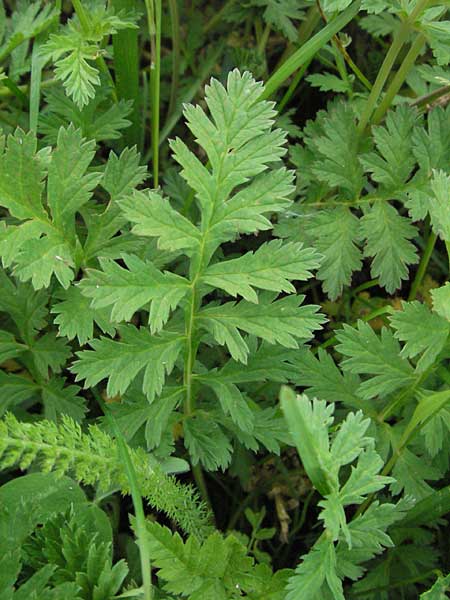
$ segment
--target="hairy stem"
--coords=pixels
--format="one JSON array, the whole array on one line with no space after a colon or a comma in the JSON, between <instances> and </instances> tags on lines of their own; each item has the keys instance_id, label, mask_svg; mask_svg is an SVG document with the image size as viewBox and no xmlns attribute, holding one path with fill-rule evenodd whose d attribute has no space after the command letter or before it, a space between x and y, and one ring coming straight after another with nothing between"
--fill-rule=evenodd
<instances>
[{"instance_id":1,"label":"hairy stem","mask_svg":"<svg viewBox=\"0 0 450 600\"><path fill-rule=\"evenodd\" d=\"M389 86L380 104L373 115L372 122L376 124L380 123L392 103L394 98L400 89L410 71L414 65L417 58L420 54L425 44L426 40L424 34L418 34L415 39L396 74Z\"/></svg>"},{"instance_id":2,"label":"hairy stem","mask_svg":"<svg viewBox=\"0 0 450 600\"><path fill-rule=\"evenodd\" d=\"M362 134L371 120L374 111L380 97L385 84L391 72L397 58L401 50L408 39L417 16L424 10L430 2L430 0L419 0L411 14L402 24L399 31L395 36L387 54L386 55L361 116L358 126L359 133Z\"/></svg>"}]
</instances>

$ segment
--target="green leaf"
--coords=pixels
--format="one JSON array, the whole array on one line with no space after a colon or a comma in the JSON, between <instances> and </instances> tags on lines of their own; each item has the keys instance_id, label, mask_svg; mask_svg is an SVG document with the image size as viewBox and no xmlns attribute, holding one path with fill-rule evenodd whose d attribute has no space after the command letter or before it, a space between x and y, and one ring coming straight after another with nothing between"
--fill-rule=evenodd
<instances>
[{"instance_id":1,"label":"green leaf","mask_svg":"<svg viewBox=\"0 0 450 600\"><path fill-rule=\"evenodd\" d=\"M417 231L406 217L400 216L393 206L384 201L375 203L367 213L361 219L362 232L367 241L364 252L365 257L373 257L371 268L371 276L379 279L380 285L384 286L389 293L393 293L408 276L408 265L416 263L418 259L415 247L410 240L417 235Z\"/></svg>"},{"instance_id":2,"label":"green leaf","mask_svg":"<svg viewBox=\"0 0 450 600\"><path fill-rule=\"evenodd\" d=\"M396 462L392 472L395 482L391 484L390 489L393 494L399 494L403 491L407 495L417 500L421 500L433 492L433 488L425 481L435 481L440 479L442 475L440 471L431 465L423 456L419 457L405 447L401 453Z\"/></svg>"},{"instance_id":3,"label":"green leaf","mask_svg":"<svg viewBox=\"0 0 450 600\"><path fill-rule=\"evenodd\" d=\"M48 370L51 369L54 373L58 373L71 355L71 351L67 344L66 340L58 339L55 333L51 332L47 332L41 337L34 341L30 347L36 367L44 378L48 378Z\"/></svg>"},{"instance_id":4,"label":"green leaf","mask_svg":"<svg viewBox=\"0 0 450 600\"><path fill-rule=\"evenodd\" d=\"M301 597L304 600L318 600L325 597L325 593L335 600L345 600L343 592L342 584L337 574L337 560L334 546L331 540L323 540L315 545L302 559L302 561L295 570L295 574L289 578L287 589L288 592L285 600L297 600Z\"/></svg>"},{"instance_id":5,"label":"green leaf","mask_svg":"<svg viewBox=\"0 0 450 600\"><path fill-rule=\"evenodd\" d=\"M310 143L315 153L315 158L312 168L313 174L321 181L325 182L331 187L341 188L345 197L352 199L358 197L364 183L363 172L357 159L358 137L353 109L348 105L343 103L335 104L322 121L322 131L312 139Z\"/></svg>"},{"instance_id":6,"label":"green leaf","mask_svg":"<svg viewBox=\"0 0 450 600\"><path fill-rule=\"evenodd\" d=\"M20 547L25 539L38 524L43 524L54 514L66 510L71 504L78 505L86 502L86 496L79 486L70 478L63 476L58 477L52 473L32 473L11 480L0 487L0 498L2 510L0 514L0 550L5 551L7 547L13 548Z\"/></svg>"},{"instance_id":7,"label":"green leaf","mask_svg":"<svg viewBox=\"0 0 450 600\"><path fill-rule=\"evenodd\" d=\"M297 352L287 350L283 347L277 347L267 343L262 343L257 347L256 343L249 338L247 341L250 351L247 364L242 364L231 359L225 363L223 367L217 370L211 369L206 373L199 376L203 381L217 381L221 383L243 383L252 382L275 381L284 383L296 376L298 370L291 364L295 362Z\"/></svg>"},{"instance_id":8,"label":"green leaf","mask_svg":"<svg viewBox=\"0 0 450 600\"><path fill-rule=\"evenodd\" d=\"M83 294L92 299L91 304L92 308L97 309L112 307L111 314L111 320L117 322L130 320L135 312L151 303L149 319L149 323L152 333L160 331L169 318L170 314L178 305L189 290L189 282L181 276L166 271L161 273L150 261L143 261L135 256L123 254L122 258L127 268L123 268L113 261L100 259L100 264L102 271L89 269L87 278L83 279L80 286Z\"/></svg>"},{"instance_id":9,"label":"green leaf","mask_svg":"<svg viewBox=\"0 0 450 600\"><path fill-rule=\"evenodd\" d=\"M0 311L8 313L14 322L23 339L35 336L37 332L44 328L46 324L47 308L48 297L45 291L35 292L31 285L17 282L8 276L5 271L0 271Z\"/></svg>"},{"instance_id":10,"label":"green leaf","mask_svg":"<svg viewBox=\"0 0 450 600\"><path fill-rule=\"evenodd\" d=\"M223 289L232 296L242 295L247 301L257 303L258 298L253 287L278 292L295 292L295 287L289 282L295 280L305 280L311 277L311 270L319 267L319 255L313 250L308 248L304 249L301 243L283 243L279 240L274 240L262 245L254 252L249 252L238 258L213 264L207 268L202 276L202 280L210 286Z\"/></svg>"},{"instance_id":11,"label":"green leaf","mask_svg":"<svg viewBox=\"0 0 450 600\"><path fill-rule=\"evenodd\" d=\"M289 197L294 190L293 182L294 172L281 168L269 173L264 173L255 178L250 184L240 190L224 203L217 207L211 220L210 231L211 237L222 242L234 239L239 233L250 234L270 229L274 227L267 216L271 213L282 213L291 203Z\"/></svg>"},{"instance_id":12,"label":"green leaf","mask_svg":"<svg viewBox=\"0 0 450 600\"><path fill-rule=\"evenodd\" d=\"M431 224L435 233L445 241L450 242L450 176L442 171L434 171L431 182L431 186L434 196L429 205L429 211Z\"/></svg>"},{"instance_id":13,"label":"green leaf","mask_svg":"<svg viewBox=\"0 0 450 600\"><path fill-rule=\"evenodd\" d=\"M281 175L274 175L273 188L270 184L266 195L259 182L251 184L257 193L247 205L246 200L253 196L244 188L240 189L233 201L232 191L268 169L270 164L278 161L285 153L285 134L279 130L272 130L276 113L271 102L259 100L263 90L261 83L255 81L248 72L242 74L236 69L228 74L226 88L216 80L212 79L210 85L206 87L205 97L212 119L208 118L200 106L187 106L184 112L188 125L198 142L205 150L211 166L205 167L179 138L171 143L175 159L182 167L181 174L196 194L201 210L205 234L205 255L208 259L223 240L229 237L233 219L257 221L267 227L267 220L262 217L269 205L275 205L277 213L280 203L286 203L285 196L292 191L291 176L283 168ZM230 218L222 227L219 222L227 213ZM260 209L254 208L259 195L262 201ZM244 224L244 228L254 227L253 223ZM227 207L230 198L233 204Z\"/></svg>"},{"instance_id":14,"label":"green leaf","mask_svg":"<svg viewBox=\"0 0 450 600\"><path fill-rule=\"evenodd\" d=\"M330 457L330 451L328 433L328 428L333 422L334 404L327 405L324 401L316 400L312 403L305 395L299 396L283 385L280 395L281 406L290 432L308 476L313 484L323 496L330 492L330 483L327 470Z\"/></svg>"},{"instance_id":15,"label":"green leaf","mask_svg":"<svg viewBox=\"0 0 450 600\"><path fill-rule=\"evenodd\" d=\"M91 198L93 189L101 179L101 173L86 172L94 154L93 142L84 142L80 132L70 126L66 129L60 128L56 149L52 151L47 147L36 153L36 141L33 134L24 134L19 130L8 138L5 150L0 158L0 179L3 170L9 170L10 174L2 179L3 187L0 191L1 201L14 218L25 221L18 225L11 225L0 227L0 249L4 265L13 266L13 272L20 281L31 281L36 290L48 286L54 274L62 286L67 289L80 263L80 244L76 230L76 215ZM44 179L47 174L47 203L43 199Z\"/></svg>"},{"instance_id":16,"label":"green leaf","mask_svg":"<svg viewBox=\"0 0 450 600\"><path fill-rule=\"evenodd\" d=\"M63 414L68 416L75 421L79 422L83 421L87 408L85 404L85 399L77 395L81 388L74 385L65 386L66 381L62 378L54 377L42 386L42 398L44 406L44 414L47 419L55 421Z\"/></svg>"},{"instance_id":17,"label":"green leaf","mask_svg":"<svg viewBox=\"0 0 450 600\"><path fill-rule=\"evenodd\" d=\"M91 64L98 57L98 47L84 38L83 34L72 26L65 34L51 34L48 41L42 48L42 56L48 60L51 59L55 65L55 75L63 84L67 94L72 97L77 106L82 109L95 95L95 86L100 86L100 79L98 69Z\"/></svg>"},{"instance_id":18,"label":"green leaf","mask_svg":"<svg viewBox=\"0 0 450 600\"><path fill-rule=\"evenodd\" d=\"M145 166L139 165L140 159L140 155L135 148L125 148L119 156L111 151L108 157L102 181L101 182L102 187L109 193L111 201L117 202L132 194L133 190L144 181L147 175L147 170Z\"/></svg>"},{"instance_id":19,"label":"green leaf","mask_svg":"<svg viewBox=\"0 0 450 600\"><path fill-rule=\"evenodd\" d=\"M420 600L446 600L448 597L447 593L450 589L450 573L446 576L439 576L431 588L427 591L421 594Z\"/></svg>"},{"instance_id":20,"label":"green leaf","mask_svg":"<svg viewBox=\"0 0 450 600\"><path fill-rule=\"evenodd\" d=\"M235 590L247 585L251 578L252 560L245 556L246 552L245 547L233 536L223 537L217 531L208 536L202 544L193 536L184 541L178 533L173 533L167 528L155 523L147 522L150 555L153 563L158 570L158 579L165 581L163 589L172 594L187 596L193 600L200 600L204 598L210 600L226 600L234 595Z\"/></svg>"},{"instance_id":21,"label":"green leaf","mask_svg":"<svg viewBox=\"0 0 450 600\"><path fill-rule=\"evenodd\" d=\"M358 395L358 389L361 383L358 376L349 372L342 373L330 355L323 349L319 349L316 357L309 348L301 348L296 351L292 361L295 366L295 372L291 379L297 384L307 388L310 396L319 398L328 402L342 402L345 406L361 408L362 401Z\"/></svg>"},{"instance_id":22,"label":"green leaf","mask_svg":"<svg viewBox=\"0 0 450 600\"><path fill-rule=\"evenodd\" d=\"M274 29L279 31L291 42L297 41L298 35L297 26L291 21L303 18L304 13L301 6L299 6L295 0L252 0L251 4L258 6L264 6L263 18L267 24L272 25Z\"/></svg>"},{"instance_id":23,"label":"green leaf","mask_svg":"<svg viewBox=\"0 0 450 600\"><path fill-rule=\"evenodd\" d=\"M385 549L395 546L386 530L394 523L402 519L408 506L403 500L396 505L387 503L381 504L375 500L364 512L348 523L348 530L353 548L349 548L343 536L337 547L337 556L338 572L341 577L345 576L355 580L361 577L366 568L360 565L370 560Z\"/></svg>"},{"instance_id":24,"label":"green leaf","mask_svg":"<svg viewBox=\"0 0 450 600\"><path fill-rule=\"evenodd\" d=\"M338 344L335 349L346 357L341 362L342 369L354 374L370 376L359 387L360 396L364 399L369 399L379 396L383 397L402 387L406 386L413 381L413 370L410 364L400 356L400 347L391 331L385 328L381 329L381 337L378 337L369 324L359 320L356 329L344 323L343 329L337 332Z\"/></svg>"},{"instance_id":25,"label":"green leaf","mask_svg":"<svg viewBox=\"0 0 450 600\"><path fill-rule=\"evenodd\" d=\"M3 57L7 56L16 48L26 41L38 35L48 29L51 24L54 24L58 17L58 11L50 5L42 6L40 2L24 2L16 5L11 17L11 30L6 41L1 47L0 52ZM10 76L14 70L10 67Z\"/></svg>"},{"instance_id":26,"label":"green leaf","mask_svg":"<svg viewBox=\"0 0 450 600\"><path fill-rule=\"evenodd\" d=\"M427 128L419 127L415 129L412 140L412 150L415 157L426 177L431 177L433 169L440 170L438 169L447 170L450 158L450 105L445 108L438 106L427 114Z\"/></svg>"},{"instance_id":27,"label":"green leaf","mask_svg":"<svg viewBox=\"0 0 450 600\"><path fill-rule=\"evenodd\" d=\"M166 375L170 373L181 350L184 336L170 332L163 332L158 335L153 335L145 328L138 329L131 325L118 326L118 332L120 337L118 341L103 337L91 341L90 345L94 350L86 350L76 353L79 359L72 365L72 370L76 375L76 381L85 380L85 387L93 387L103 379L108 378L107 394L111 397L125 392L133 380L140 372L144 370L144 376L142 388L151 403L157 395L161 394Z\"/></svg>"},{"instance_id":28,"label":"green leaf","mask_svg":"<svg viewBox=\"0 0 450 600\"><path fill-rule=\"evenodd\" d=\"M446 66L450 61L450 53L449 49L450 37L450 21L440 21L442 20L430 21L424 19L422 22L422 27L435 57L438 65Z\"/></svg>"},{"instance_id":29,"label":"green leaf","mask_svg":"<svg viewBox=\"0 0 450 600\"><path fill-rule=\"evenodd\" d=\"M109 97L110 91L107 87L98 89L95 97L87 106L81 109L66 95L62 87L54 86L44 91L46 105L40 110L38 126L39 132L43 134L45 143L52 145L56 143L58 132L61 127L67 127L71 122L78 129L82 131L83 137L90 140L94 140L98 143L102 141L119 139L122 134L122 130L127 128L132 124L128 118L132 111L132 102L124 100L113 102ZM124 152L133 152L132 148L127 148Z\"/></svg>"},{"instance_id":30,"label":"green leaf","mask_svg":"<svg viewBox=\"0 0 450 600\"><path fill-rule=\"evenodd\" d=\"M367 495L375 492L381 489L386 485L393 482L394 478L383 476L378 474L384 465L383 461L378 454L374 451L373 447L370 447L361 453L356 467L352 467L351 473L348 479L339 492L340 500L344 506L352 504L361 504Z\"/></svg>"},{"instance_id":31,"label":"green leaf","mask_svg":"<svg viewBox=\"0 0 450 600\"><path fill-rule=\"evenodd\" d=\"M53 152L48 171L48 187L47 192L48 204L52 214L54 226L69 235L74 226L73 217L91 198L92 192L102 177L100 173L92 172L88 173L87 170L95 154L95 143L91 141L85 141L80 131L70 126L66 129L61 128L58 135L57 146Z\"/></svg>"},{"instance_id":32,"label":"green leaf","mask_svg":"<svg viewBox=\"0 0 450 600\"><path fill-rule=\"evenodd\" d=\"M17 129L14 134L7 137L6 145L0 158L0 204L8 209L11 215L20 220L36 218L46 219L47 215L42 205L42 196L44 188L45 167L41 156L37 152L37 144L35 135L31 132L25 133L21 129Z\"/></svg>"},{"instance_id":33,"label":"green leaf","mask_svg":"<svg viewBox=\"0 0 450 600\"><path fill-rule=\"evenodd\" d=\"M350 284L353 271L361 269L362 263L362 255L356 244L360 238L359 221L348 208L342 207L318 211L313 217L308 225L308 233L314 237L315 241L314 246L323 257L317 274L318 278L324 282L323 288L332 301L342 294L343 286Z\"/></svg>"},{"instance_id":34,"label":"green leaf","mask_svg":"<svg viewBox=\"0 0 450 600\"><path fill-rule=\"evenodd\" d=\"M15 358L27 351L27 346L16 341L15 336L7 331L0 330L0 364L10 359Z\"/></svg>"},{"instance_id":35,"label":"green leaf","mask_svg":"<svg viewBox=\"0 0 450 600\"><path fill-rule=\"evenodd\" d=\"M54 275L63 287L67 289L74 276L74 263L71 248L62 234L52 232L44 237L28 240L19 254L16 258L16 264L13 270L14 275L21 281L26 281L31 280L33 287L37 290L44 288L49 287L52 276Z\"/></svg>"},{"instance_id":36,"label":"green leaf","mask_svg":"<svg viewBox=\"0 0 450 600\"><path fill-rule=\"evenodd\" d=\"M440 316L444 318L448 321L450 321L450 283L446 281L445 285L439 288L431 290L431 295L433 299L433 308L436 313Z\"/></svg>"},{"instance_id":37,"label":"green leaf","mask_svg":"<svg viewBox=\"0 0 450 600\"><path fill-rule=\"evenodd\" d=\"M370 172L373 180L383 185L383 188L394 193L402 188L408 179L415 164L414 156L411 152L412 136L417 117L416 112L406 105L401 105L394 111L389 111L386 118L386 125L373 127L372 134L377 152L373 152L361 155L360 160L366 171Z\"/></svg>"},{"instance_id":38,"label":"green leaf","mask_svg":"<svg viewBox=\"0 0 450 600\"><path fill-rule=\"evenodd\" d=\"M134 224L133 231L136 235L158 237L158 247L163 250L185 250L189 256L191 251L199 247L200 239L200 231L187 219L171 207L168 201L163 199L158 193L151 191L135 192L134 195L121 201L120 206L126 218Z\"/></svg>"},{"instance_id":39,"label":"green leaf","mask_svg":"<svg viewBox=\"0 0 450 600\"><path fill-rule=\"evenodd\" d=\"M0 370L0 385L2 393L0 401L0 415L2 415L9 409L13 409L18 404L33 397L40 389L38 385L27 377L5 372Z\"/></svg>"},{"instance_id":40,"label":"green leaf","mask_svg":"<svg viewBox=\"0 0 450 600\"><path fill-rule=\"evenodd\" d=\"M390 319L391 324L395 330L395 337L405 344L400 354L407 358L412 358L421 355L417 363L417 371L422 372L432 365L438 355L445 346L450 330L450 323L436 313L431 312L429 308L424 304L415 301L413 302L403 302L402 305L403 310L394 312Z\"/></svg>"},{"instance_id":41,"label":"green leaf","mask_svg":"<svg viewBox=\"0 0 450 600\"><path fill-rule=\"evenodd\" d=\"M205 378L203 381L213 390L217 397L224 413L230 416L233 421L243 432L251 433L253 429L255 418L245 399L237 386L232 383L225 383L221 381L219 376L217 380Z\"/></svg>"},{"instance_id":42,"label":"green leaf","mask_svg":"<svg viewBox=\"0 0 450 600\"><path fill-rule=\"evenodd\" d=\"M115 331L114 327L110 322L110 312L106 309L96 309L92 308L89 299L83 295L79 286L72 286L65 290L59 291L54 297L59 301L53 305L50 312L57 315L53 321L58 327L59 335L64 336L71 340L76 337L81 346L94 337L94 324L97 324L103 332L113 336Z\"/></svg>"},{"instance_id":43,"label":"green leaf","mask_svg":"<svg viewBox=\"0 0 450 600\"><path fill-rule=\"evenodd\" d=\"M335 75L328 73L315 73L310 75L305 78L312 86L318 88L320 91L325 92L332 91L336 93L347 93L350 89L348 82L343 80Z\"/></svg>"},{"instance_id":44,"label":"green leaf","mask_svg":"<svg viewBox=\"0 0 450 600\"><path fill-rule=\"evenodd\" d=\"M211 332L214 337L219 344L226 344L233 358L241 362L247 362L248 347L238 330L241 330L274 344L280 344L287 348L298 348L298 340L305 341L311 338L314 330L319 329L324 321L324 317L317 313L318 307L313 305L300 306L305 296L289 296L276 300L271 301L271 297L261 297L258 305L244 301L237 303L232 302L217 306L207 306L198 312L198 321L201 326Z\"/></svg>"},{"instance_id":45,"label":"green leaf","mask_svg":"<svg viewBox=\"0 0 450 600\"><path fill-rule=\"evenodd\" d=\"M218 424L212 419L202 415L196 415L190 417L183 422L184 439L186 447L190 454L193 466L200 462L207 470L214 471L220 468L224 471L231 461L231 446L230 441Z\"/></svg>"}]
</instances>

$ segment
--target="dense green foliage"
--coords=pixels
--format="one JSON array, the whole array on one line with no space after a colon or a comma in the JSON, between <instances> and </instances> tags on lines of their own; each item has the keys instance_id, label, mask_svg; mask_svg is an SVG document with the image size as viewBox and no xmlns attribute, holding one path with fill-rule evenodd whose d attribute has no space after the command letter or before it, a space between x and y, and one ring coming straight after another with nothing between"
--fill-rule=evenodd
<instances>
[{"instance_id":1,"label":"dense green foliage","mask_svg":"<svg viewBox=\"0 0 450 600\"><path fill-rule=\"evenodd\" d=\"M450 589L449 486L450 428L450 24L447 1L407 0L229 0L225 3L148 0L0 0L0 442L0 600L111 600L115 598L215 600L369 600L444 599Z\"/></svg>"}]
</instances>

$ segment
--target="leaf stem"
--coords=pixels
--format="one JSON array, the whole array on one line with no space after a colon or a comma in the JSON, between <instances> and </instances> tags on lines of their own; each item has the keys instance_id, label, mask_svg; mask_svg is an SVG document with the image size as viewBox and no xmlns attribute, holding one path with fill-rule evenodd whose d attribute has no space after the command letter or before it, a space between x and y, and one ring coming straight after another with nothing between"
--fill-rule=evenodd
<instances>
[{"instance_id":1,"label":"leaf stem","mask_svg":"<svg viewBox=\"0 0 450 600\"><path fill-rule=\"evenodd\" d=\"M430 0L419 0L411 14L402 24L399 31L395 36L382 64L363 111L358 126L358 132L362 134L371 120L372 116L385 84L391 72L397 58L400 52L407 40L417 17L426 7Z\"/></svg>"},{"instance_id":2,"label":"leaf stem","mask_svg":"<svg viewBox=\"0 0 450 600\"><path fill-rule=\"evenodd\" d=\"M39 113L41 81L42 74L43 60L39 55L40 44L36 38L33 45L31 64L30 91L29 116L29 125L30 131L34 132L37 136Z\"/></svg>"},{"instance_id":3,"label":"leaf stem","mask_svg":"<svg viewBox=\"0 0 450 600\"><path fill-rule=\"evenodd\" d=\"M430 231L422 257L417 271L408 296L408 301L411 301L415 299L419 288L425 275L432 253L434 249L437 238L436 234L432 231Z\"/></svg>"},{"instance_id":4,"label":"leaf stem","mask_svg":"<svg viewBox=\"0 0 450 600\"><path fill-rule=\"evenodd\" d=\"M177 0L168 0L169 9L170 13L171 27L172 51L172 75L169 105L167 111L166 123L168 117L172 114L175 108L177 97L179 83L180 61L181 52L180 43L180 21Z\"/></svg>"},{"instance_id":5,"label":"leaf stem","mask_svg":"<svg viewBox=\"0 0 450 600\"><path fill-rule=\"evenodd\" d=\"M426 39L423 34L416 35L416 37L402 63L389 86L381 102L375 112L372 119L372 123L377 124L381 122L392 102L415 63L416 60L425 45Z\"/></svg>"},{"instance_id":6,"label":"leaf stem","mask_svg":"<svg viewBox=\"0 0 450 600\"><path fill-rule=\"evenodd\" d=\"M153 168L153 187L157 188L159 184L159 139L160 117L160 72L161 50L161 0L145 0L146 7L151 48L150 87L151 135L152 158Z\"/></svg>"}]
</instances>

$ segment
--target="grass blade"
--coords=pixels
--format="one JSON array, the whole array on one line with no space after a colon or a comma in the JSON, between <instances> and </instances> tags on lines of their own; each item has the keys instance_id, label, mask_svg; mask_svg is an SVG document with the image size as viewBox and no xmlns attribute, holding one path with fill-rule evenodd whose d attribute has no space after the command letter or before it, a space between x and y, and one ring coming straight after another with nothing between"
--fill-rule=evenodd
<instances>
[{"instance_id":1,"label":"grass blade","mask_svg":"<svg viewBox=\"0 0 450 600\"><path fill-rule=\"evenodd\" d=\"M360 1L358 0L341 13L332 21L317 33L285 61L274 73L269 79L265 85L265 90L261 98L266 99L274 94L291 75L305 63L311 60L313 56L356 16L360 7Z\"/></svg>"}]
</instances>

